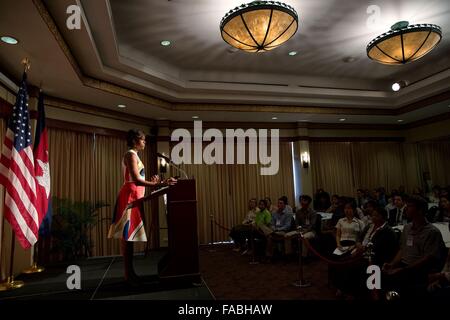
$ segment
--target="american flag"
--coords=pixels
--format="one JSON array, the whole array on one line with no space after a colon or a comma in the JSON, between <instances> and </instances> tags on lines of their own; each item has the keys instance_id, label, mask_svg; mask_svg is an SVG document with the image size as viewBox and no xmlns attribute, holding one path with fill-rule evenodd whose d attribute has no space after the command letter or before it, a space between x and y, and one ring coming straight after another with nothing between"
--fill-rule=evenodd
<instances>
[{"instance_id":1,"label":"american flag","mask_svg":"<svg viewBox=\"0 0 450 320\"><path fill-rule=\"evenodd\" d=\"M4 217L11 225L21 246L26 249L32 246L37 240L39 227L42 220L36 209L36 183L33 152L32 147L31 129L28 110L28 97L26 79L26 74L25 72L16 98L16 102L13 108L12 115L9 119L8 126L2 150L0 161L0 182L5 188Z\"/></svg>"}]
</instances>

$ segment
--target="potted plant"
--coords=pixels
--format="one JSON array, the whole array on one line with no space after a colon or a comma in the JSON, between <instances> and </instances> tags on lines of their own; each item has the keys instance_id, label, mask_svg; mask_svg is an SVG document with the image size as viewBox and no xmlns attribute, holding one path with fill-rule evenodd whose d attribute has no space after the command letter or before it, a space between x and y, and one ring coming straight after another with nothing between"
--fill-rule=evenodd
<instances>
[{"instance_id":1,"label":"potted plant","mask_svg":"<svg viewBox=\"0 0 450 320\"><path fill-rule=\"evenodd\" d=\"M98 210L110 205L102 201L93 202L89 201L75 201L68 199L61 199L53 196L52 203L53 210L52 227L52 234L53 242L52 251L58 256L59 260L75 260L92 256L92 251L93 243L89 236L89 232L98 223Z\"/></svg>"}]
</instances>

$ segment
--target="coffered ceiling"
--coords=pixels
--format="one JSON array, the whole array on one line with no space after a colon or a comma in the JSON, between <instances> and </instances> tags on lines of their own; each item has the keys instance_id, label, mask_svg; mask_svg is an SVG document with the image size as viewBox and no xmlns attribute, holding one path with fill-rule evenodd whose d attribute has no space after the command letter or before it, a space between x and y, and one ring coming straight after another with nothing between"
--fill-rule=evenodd
<instances>
[{"instance_id":1,"label":"coffered ceiling","mask_svg":"<svg viewBox=\"0 0 450 320\"><path fill-rule=\"evenodd\" d=\"M0 69L16 81L22 72L20 60L27 55L31 60L30 82L42 86L49 95L117 111L117 104L124 104L128 107L120 111L149 118L187 121L197 114L202 120L217 121L295 122L300 121L335 123L342 119L349 123L403 124L449 112L450 48L450 2L446 0L420 0L376 1L380 15L376 20L372 9L373 1L357 0L285 0L299 13L299 29L294 37L281 47L267 53L251 54L234 50L220 38L219 25L222 16L231 9L241 4L241 0L214 1L210 0L57 0L5 0L0 3L0 33L17 37L21 41L15 46L0 44ZM366 57L366 46L371 39L388 30L391 25L400 20L407 20L411 23L433 23L441 26L443 38L439 46L422 59L403 66L388 66L379 64ZM68 30L67 25L67 7L74 4L81 8L82 22L80 30ZM398 92L391 91L391 83L404 79L409 85ZM171 45L165 48L159 44L163 40L171 40ZM288 56L290 51L298 51L296 56Z\"/></svg>"}]
</instances>

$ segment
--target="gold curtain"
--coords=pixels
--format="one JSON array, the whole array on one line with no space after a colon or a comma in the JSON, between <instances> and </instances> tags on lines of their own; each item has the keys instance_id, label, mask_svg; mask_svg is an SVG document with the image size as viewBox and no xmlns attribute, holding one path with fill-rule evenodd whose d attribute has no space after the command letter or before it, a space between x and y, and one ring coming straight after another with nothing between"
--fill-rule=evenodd
<instances>
[{"instance_id":1,"label":"gold curtain","mask_svg":"<svg viewBox=\"0 0 450 320\"><path fill-rule=\"evenodd\" d=\"M406 183L406 178L405 164L402 147L402 143L390 142L355 142L351 144L353 169L355 184L356 187L372 188L381 187L385 187L387 193ZM355 194L355 190L349 194Z\"/></svg>"},{"instance_id":2,"label":"gold curtain","mask_svg":"<svg viewBox=\"0 0 450 320\"><path fill-rule=\"evenodd\" d=\"M261 165L225 164L220 165L214 164L210 165L202 164L196 165L192 164L180 166L187 172L188 176L196 178L197 194L197 210L199 239L200 243L210 243L210 216L212 215L217 224L223 227L214 226L214 241L220 241L229 240L228 232L225 228L230 228L243 220L248 210L247 205L250 198L261 199L268 195L275 206L279 197L283 195L287 196L292 206L294 202L294 193L291 143L280 143L279 172L275 175L260 175Z\"/></svg>"},{"instance_id":3,"label":"gold curtain","mask_svg":"<svg viewBox=\"0 0 450 320\"><path fill-rule=\"evenodd\" d=\"M429 172L431 177L432 183L435 185L445 186L450 185L450 172L449 168L450 160L450 142L440 141L442 142L426 142L418 143L417 147L418 157L421 167L421 173L425 172Z\"/></svg>"},{"instance_id":4,"label":"gold curtain","mask_svg":"<svg viewBox=\"0 0 450 320\"><path fill-rule=\"evenodd\" d=\"M322 188L331 193L335 193L341 195L354 196L358 187L367 188L385 187L387 192L397 188L401 185L406 185L407 181L412 183L417 181L417 177L413 174L408 180L406 168L414 168L416 164L410 159L406 162L402 143L392 142L310 142L310 148L313 177L313 186L314 190ZM409 156L413 150L407 149Z\"/></svg>"},{"instance_id":5,"label":"gold curtain","mask_svg":"<svg viewBox=\"0 0 450 320\"><path fill-rule=\"evenodd\" d=\"M331 194L350 195L354 193L355 186L353 176L352 154L351 149L351 143L347 142L310 142L310 157L313 182L313 190L317 190L318 188L322 188Z\"/></svg>"}]
</instances>

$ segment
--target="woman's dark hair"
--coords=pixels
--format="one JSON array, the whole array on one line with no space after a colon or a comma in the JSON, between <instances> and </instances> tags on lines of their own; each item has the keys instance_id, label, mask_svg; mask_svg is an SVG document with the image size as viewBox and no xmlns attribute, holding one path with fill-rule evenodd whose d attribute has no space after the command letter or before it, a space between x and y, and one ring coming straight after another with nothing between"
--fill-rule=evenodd
<instances>
[{"instance_id":1,"label":"woman's dark hair","mask_svg":"<svg viewBox=\"0 0 450 320\"><path fill-rule=\"evenodd\" d=\"M299 198L300 201L305 200L308 202L309 205L312 201L312 198L308 195L301 195Z\"/></svg>"},{"instance_id":2,"label":"woman's dark hair","mask_svg":"<svg viewBox=\"0 0 450 320\"><path fill-rule=\"evenodd\" d=\"M283 196L278 200L282 200L285 204L286 205L288 205L288 200L287 196Z\"/></svg>"},{"instance_id":3,"label":"woman's dark hair","mask_svg":"<svg viewBox=\"0 0 450 320\"><path fill-rule=\"evenodd\" d=\"M343 201L343 206L345 207L346 205L350 205L354 212L355 214L356 212L356 201L352 198L344 198Z\"/></svg>"},{"instance_id":4,"label":"woman's dark hair","mask_svg":"<svg viewBox=\"0 0 450 320\"><path fill-rule=\"evenodd\" d=\"M267 208L267 201L265 199L261 199L261 201L260 199L258 205L261 203L263 203L266 208Z\"/></svg>"},{"instance_id":5,"label":"woman's dark hair","mask_svg":"<svg viewBox=\"0 0 450 320\"><path fill-rule=\"evenodd\" d=\"M136 129L132 129L127 132L127 146L131 148L133 148L136 142L140 137L145 136L144 132L142 130Z\"/></svg>"},{"instance_id":6,"label":"woman's dark hair","mask_svg":"<svg viewBox=\"0 0 450 320\"><path fill-rule=\"evenodd\" d=\"M374 210L376 212L382 217L385 222L388 218L388 213L386 209L382 207L375 207Z\"/></svg>"}]
</instances>

